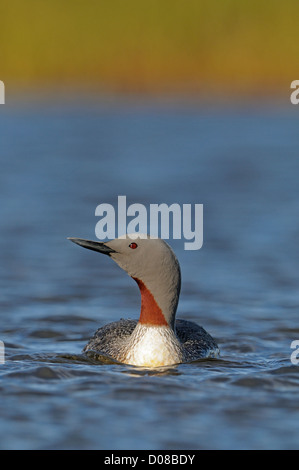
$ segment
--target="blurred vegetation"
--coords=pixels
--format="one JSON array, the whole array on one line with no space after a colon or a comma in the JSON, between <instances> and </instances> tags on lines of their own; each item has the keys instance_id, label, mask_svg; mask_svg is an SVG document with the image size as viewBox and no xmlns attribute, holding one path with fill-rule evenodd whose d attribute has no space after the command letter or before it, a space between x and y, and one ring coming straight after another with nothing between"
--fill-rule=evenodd
<instances>
[{"instance_id":1,"label":"blurred vegetation","mask_svg":"<svg viewBox=\"0 0 299 470\"><path fill-rule=\"evenodd\" d=\"M266 90L278 90L299 77L299 53L298 0L150 0L146 1L128 0L103 1L99 0L26 0L0 0L0 79L18 85L93 86L112 91L198 91L208 89L220 93L224 91L257 92Z\"/></svg>"}]
</instances>

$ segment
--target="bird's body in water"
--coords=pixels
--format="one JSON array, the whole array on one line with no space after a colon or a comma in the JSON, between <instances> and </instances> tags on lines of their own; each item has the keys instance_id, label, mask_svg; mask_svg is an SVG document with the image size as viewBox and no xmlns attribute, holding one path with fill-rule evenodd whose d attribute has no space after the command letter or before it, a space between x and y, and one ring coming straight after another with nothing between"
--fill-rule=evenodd
<instances>
[{"instance_id":1,"label":"bird's body in water","mask_svg":"<svg viewBox=\"0 0 299 470\"><path fill-rule=\"evenodd\" d=\"M85 347L83 351L94 351L130 365L149 367L158 367L193 361L205 357L217 357L220 351L214 340L204 329L193 322L175 319L176 312L180 294L181 278L179 263L173 251L165 241L157 238L137 238L128 235L105 243L75 238L69 238L75 243L86 248L108 255L137 282L141 293L141 308L139 320L122 320L110 323L98 329Z\"/></svg>"}]
</instances>

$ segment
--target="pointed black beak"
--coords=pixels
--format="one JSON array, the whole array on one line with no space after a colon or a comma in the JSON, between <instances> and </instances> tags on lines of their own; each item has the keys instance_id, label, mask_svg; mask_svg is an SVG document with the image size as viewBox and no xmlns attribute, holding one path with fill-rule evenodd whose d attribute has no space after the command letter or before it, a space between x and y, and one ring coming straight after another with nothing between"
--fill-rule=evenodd
<instances>
[{"instance_id":1,"label":"pointed black beak","mask_svg":"<svg viewBox=\"0 0 299 470\"><path fill-rule=\"evenodd\" d=\"M112 254L110 253L115 253L116 251L106 245L102 242L100 242L88 240L77 238L71 238L70 236L69 240L85 248L101 253L108 255Z\"/></svg>"}]
</instances>

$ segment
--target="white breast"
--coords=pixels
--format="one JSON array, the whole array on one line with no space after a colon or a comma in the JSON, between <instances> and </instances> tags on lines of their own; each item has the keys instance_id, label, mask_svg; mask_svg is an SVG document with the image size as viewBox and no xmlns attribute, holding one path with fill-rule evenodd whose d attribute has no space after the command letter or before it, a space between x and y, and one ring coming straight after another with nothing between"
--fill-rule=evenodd
<instances>
[{"instance_id":1,"label":"white breast","mask_svg":"<svg viewBox=\"0 0 299 470\"><path fill-rule=\"evenodd\" d=\"M130 365L150 367L156 367L170 365L182 362L183 356L179 342L172 329L166 326L151 326L138 323L134 331L131 336L126 355L125 362Z\"/></svg>"}]
</instances>

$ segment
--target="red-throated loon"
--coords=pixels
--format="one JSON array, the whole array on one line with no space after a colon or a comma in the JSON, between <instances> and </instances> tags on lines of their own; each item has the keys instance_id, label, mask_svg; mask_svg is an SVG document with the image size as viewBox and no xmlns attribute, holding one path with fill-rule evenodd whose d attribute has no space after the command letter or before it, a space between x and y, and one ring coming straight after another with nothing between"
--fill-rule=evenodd
<instances>
[{"instance_id":1,"label":"red-throated loon","mask_svg":"<svg viewBox=\"0 0 299 470\"><path fill-rule=\"evenodd\" d=\"M181 278L179 262L171 248L164 240L157 238L138 238L128 235L105 243L76 238L68 238L73 242L83 247L108 255L137 282L141 293L141 308L139 320L122 320L110 323L98 329L85 347L83 352L92 350L110 357L120 362L136 366L155 367L164 366L193 361L205 357L217 357L219 353L218 346L212 337L201 327L193 322L175 319L180 292Z\"/></svg>"}]
</instances>

